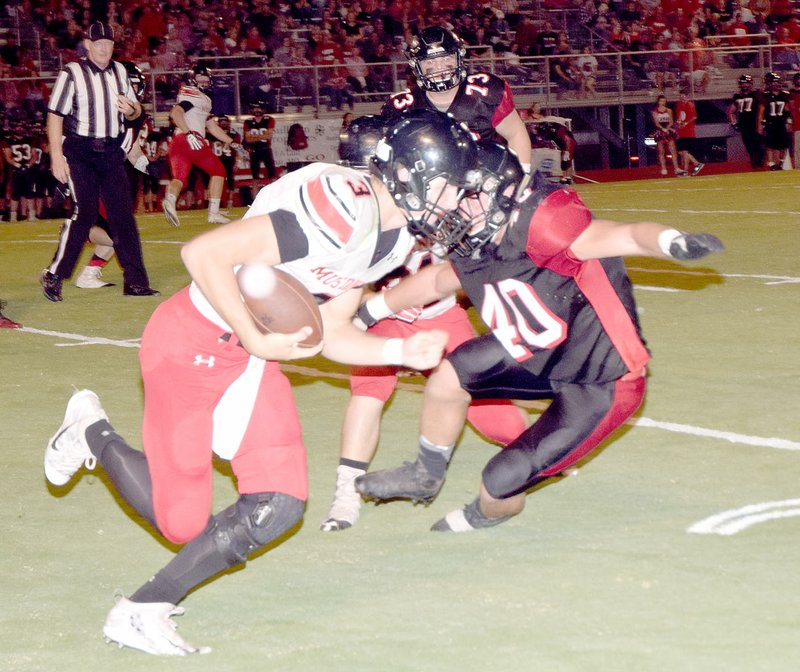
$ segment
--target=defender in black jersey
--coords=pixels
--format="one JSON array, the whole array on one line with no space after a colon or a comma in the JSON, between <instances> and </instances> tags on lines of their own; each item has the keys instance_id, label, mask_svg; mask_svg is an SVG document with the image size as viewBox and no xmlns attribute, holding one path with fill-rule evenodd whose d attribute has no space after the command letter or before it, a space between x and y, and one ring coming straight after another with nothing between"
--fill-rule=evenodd
<instances>
[{"instance_id":1,"label":"defender in black jersey","mask_svg":"<svg viewBox=\"0 0 800 672\"><path fill-rule=\"evenodd\" d=\"M484 140L502 139L517 155L523 165L530 165L531 146L525 125L516 110L511 89L505 81L487 72L468 73L463 63L464 47L460 38L449 30L439 27L430 27L421 31L411 42L406 51L416 81L410 88L392 95L383 106L381 113L391 125L405 111L423 109L448 112Z\"/></svg>"},{"instance_id":2,"label":"defender in black jersey","mask_svg":"<svg viewBox=\"0 0 800 672\"><path fill-rule=\"evenodd\" d=\"M431 444L452 449L463 427L466 408L472 399L497 398L554 400L538 420L491 460L484 469L479 498L435 523L433 531L466 531L498 524L522 510L527 489L569 468L590 453L638 409L645 394L645 367L650 356L640 332L632 290L621 255L638 255L692 260L723 249L721 241L709 234L686 234L654 222L627 224L593 218L576 192L537 179L518 201L515 197L524 175L514 156L498 144L480 149L481 185L461 210L469 226L446 220L417 234L448 248L449 263L429 266L385 294L391 310L430 301L462 287L490 331L456 348L430 377L424 395L420 434ZM370 473L355 480L361 495L378 500L401 498L430 502L444 483L447 452L439 451L434 460L429 446L422 444L417 460L395 469ZM416 186L395 178L414 154L404 133L391 129L385 141L392 151L379 152L372 165L401 203ZM441 174L445 175L452 157L441 157ZM428 140L437 145L436 130L432 124Z\"/></svg>"}]
</instances>

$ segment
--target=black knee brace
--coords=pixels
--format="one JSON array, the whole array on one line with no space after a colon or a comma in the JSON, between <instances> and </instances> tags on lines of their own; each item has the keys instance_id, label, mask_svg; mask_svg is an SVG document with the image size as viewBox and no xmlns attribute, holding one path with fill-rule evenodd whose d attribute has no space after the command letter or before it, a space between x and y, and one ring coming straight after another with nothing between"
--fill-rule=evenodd
<instances>
[{"instance_id":1,"label":"black knee brace","mask_svg":"<svg viewBox=\"0 0 800 672\"><path fill-rule=\"evenodd\" d=\"M296 524L303 515L305 503L297 498L281 493L242 494L237 502L213 517L207 532L211 537L217 550L229 567L246 562L248 555L280 536Z\"/></svg>"}]
</instances>

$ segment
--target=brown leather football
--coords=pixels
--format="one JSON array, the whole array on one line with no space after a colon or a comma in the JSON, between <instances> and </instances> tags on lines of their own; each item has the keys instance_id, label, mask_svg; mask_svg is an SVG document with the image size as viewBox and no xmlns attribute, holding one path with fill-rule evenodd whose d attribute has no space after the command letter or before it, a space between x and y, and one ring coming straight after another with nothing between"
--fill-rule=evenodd
<instances>
[{"instance_id":1,"label":"brown leather football","mask_svg":"<svg viewBox=\"0 0 800 672\"><path fill-rule=\"evenodd\" d=\"M236 273L241 295L247 308L253 317L258 327L265 333L292 333L306 326L311 326L314 332L300 344L311 348L321 342L323 335L323 328L321 315L316 300L301 282L286 272L266 264L252 264L241 266Z\"/></svg>"}]
</instances>

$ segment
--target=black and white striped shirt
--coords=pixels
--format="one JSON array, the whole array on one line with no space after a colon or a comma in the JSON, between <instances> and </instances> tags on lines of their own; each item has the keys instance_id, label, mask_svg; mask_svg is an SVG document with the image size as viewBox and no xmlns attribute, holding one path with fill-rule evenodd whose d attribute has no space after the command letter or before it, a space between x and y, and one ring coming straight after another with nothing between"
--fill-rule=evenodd
<instances>
[{"instance_id":1,"label":"black and white striped shirt","mask_svg":"<svg viewBox=\"0 0 800 672\"><path fill-rule=\"evenodd\" d=\"M77 62L68 63L58 74L48 105L48 112L64 117L64 133L92 138L116 138L125 132L123 115L117 109L116 99L118 93L122 93L132 100L137 100L124 66L112 60L106 69L102 70L86 57Z\"/></svg>"}]
</instances>

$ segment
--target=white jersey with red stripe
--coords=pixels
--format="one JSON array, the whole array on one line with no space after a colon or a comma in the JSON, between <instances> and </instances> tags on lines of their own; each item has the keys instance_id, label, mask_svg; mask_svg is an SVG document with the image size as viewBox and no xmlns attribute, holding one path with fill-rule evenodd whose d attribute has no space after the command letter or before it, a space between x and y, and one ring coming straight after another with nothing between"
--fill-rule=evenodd
<instances>
[{"instance_id":1,"label":"white jersey with red stripe","mask_svg":"<svg viewBox=\"0 0 800 672\"><path fill-rule=\"evenodd\" d=\"M296 277L313 294L323 301L380 279L405 262L414 245L414 238L405 227L381 232L378 201L367 174L333 164L314 163L283 176L277 181L261 189L243 219L270 215L282 254L289 255L277 267ZM192 298L195 305L206 317L219 324L224 325L193 284Z\"/></svg>"},{"instance_id":2,"label":"white jersey with red stripe","mask_svg":"<svg viewBox=\"0 0 800 672\"><path fill-rule=\"evenodd\" d=\"M185 120L190 130L200 134L204 138L206 135L206 123L212 111L212 102L209 96L204 93L196 86L187 84L183 84L178 91L177 104L184 102L191 103L191 108L187 111L185 110ZM182 133L181 129L176 129L176 133Z\"/></svg>"},{"instance_id":3,"label":"white jersey with red stripe","mask_svg":"<svg viewBox=\"0 0 800 672\"><path fill-rule=\"evenodd\" d=\"M391 288L400 282L404 276L413 275L428 265L445 263L448 261L445 251L440 247L435 246L431 249L414 249L401 268L393 272L391 278L387 278L386 287ZM434 318L442 314L454 306L456 302L455 293L420 308L403 312L398 318L409 322L413 321L410 316L422 320Z\"/></svg>"}]
</instances>

